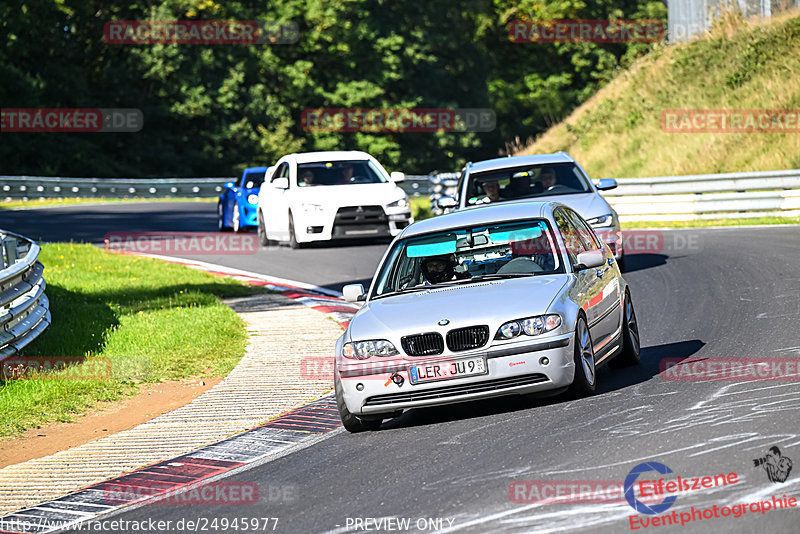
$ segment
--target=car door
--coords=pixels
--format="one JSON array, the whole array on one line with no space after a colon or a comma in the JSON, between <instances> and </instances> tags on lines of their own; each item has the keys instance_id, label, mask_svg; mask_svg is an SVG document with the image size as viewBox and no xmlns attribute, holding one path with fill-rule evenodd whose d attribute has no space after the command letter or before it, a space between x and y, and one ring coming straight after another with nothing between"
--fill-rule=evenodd
<instances>
[{"instance_id":1,"label":"car door","mask_svg":"<svg viewBox=\"0 0 800 534\"><path fill-rule=\"evenodd\" d=\"M284 179L289 180L289 163L283 161L272 175L269 184L265 184L265 205L261 207L265 223L265 227L270 238L275 239L288 239L288 189L278 188L274 186L278 179Z\"/></svg>"},{"instance_id":2,"label":"car door","mask_svg":"<svg viewBox=\"0 0 800 534\"><path fill-rule=\"evenodd\" d=\"M570 295L584 310L594 346L605 339L604 332L600 324L600 309L596 306L598 295L602 295L602 284L596 273L596 269L584 269L574 274L576 281ZM567 212L565 208L557 208L554 212L555 220L563 239L569 260L574 267L577 263L578 254L591 249L581 237L578 229Z\"/></svg>"},{"instance_id":3,"label":"car door","mask_svg":"<svg viewBox=\"0 0 800 534\"><path fill-rule=\"evenodd\" d=\"M597 329L601 337L595 339L595 350L601 354L618 332L621 322L621 305L619 281L616 272L612 267L614 261L606 246L599 239L589 226L577 213L570 209L565 209L566 212L574 226L578 229L579 236L584 244L592 249L602 249L606 262L602 267L588 270L594 272L600 288L599 294L593 297L593 306L596 310Z\"/></svg>"}]
</instances>

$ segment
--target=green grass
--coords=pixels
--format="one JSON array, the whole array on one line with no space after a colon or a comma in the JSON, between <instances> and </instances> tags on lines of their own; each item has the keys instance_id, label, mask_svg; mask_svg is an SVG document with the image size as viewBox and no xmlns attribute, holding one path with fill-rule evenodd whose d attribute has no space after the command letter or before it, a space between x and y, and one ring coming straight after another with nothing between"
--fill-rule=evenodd
<instances>
[{"instance_id":1,"label":"green grass","mask_svg":"<svg viewBox=\"0 0 800 534\"><path fill-rule=\"evenodd\" d=\"M643 221L625 222L621 223L623 230L628 229L655 228L695 228L725 226L769 225L790 224L800 224L800 217L760 217L756 218L728 219L708 219L681 221Z\"/></svg>"},{"instance_id":2,"label":"green grass","mask_svg":"<svg viewBox=\"0 0 800 534\"><path fill-rule=\"evenodd\" d=\"M430 207L430 197L425 195L421 196L416 196L410 197L410 202L412 213L412 215L416 221L425 219L431 217L432 215Z\"/></svg>"},{"instance_id":3,"label":"green grass","mask_svg":"<svg viewBox=\"0 0 800 534\"><path fill-rule=\"evenodd\" d=\"M217 198L193 197L142 198L114 198L98 197L96 198L51 198L24 200L13 200L0 202L0 209L25 208L34 208L75 205L84 204L109 203L157 202L215 202Z\"/></svg>"},{"instance_id":4,"label":"green grass","mask_svg":"<svg viewBox=\"0 0 800 534\"><path fill-rule=\"evenodd\" d=\"M594 178L661 176L800 168L800 133L669 133L662 130L660 123L661 111L671 109L800 110L800 87L797 82L797 74L800 70L800 18L794 13L775 18L766 25L751 25L735 15L725 16L703 40L684 44L661 46L621 73L561 123L551 128L519 154L544 153L565 150L575 157Z\"/></svg>"},{"instance_id":5,"label":"green grass","mask_svg":"<svg viewBox=\"0 0 800 534\"><path fill-rule=\"evenodd\" d=\"M43 246L41 255L53 323L27 350L26 355L83 357L87 366L101 357L111 361L111 377L107 379L73 380L13 380L0 384L0 436L14 436L27 429L58 421L69 421L102 401L114 401L135 393L140 383L196 377L224 377L238 362L244 353L247 337L244 322L219 298L254 294L264 290L182 266L135 256L112 254L90 245L56 243Z\"/></svg>"}]
</instances>

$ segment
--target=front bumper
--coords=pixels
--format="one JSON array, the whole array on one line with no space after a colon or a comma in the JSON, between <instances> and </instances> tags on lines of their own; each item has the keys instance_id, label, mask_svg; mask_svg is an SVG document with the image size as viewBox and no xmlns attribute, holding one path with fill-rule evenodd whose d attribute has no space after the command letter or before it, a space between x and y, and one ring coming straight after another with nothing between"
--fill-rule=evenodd
<instances>
[{"instance_id":1,"label":"front bumper","mask_svg":"<svg viewBox=\"0 0 800 534\"><path fill-rule=\"evenodd\" d=\"M396 236L406 227L414 221L409 207L404 208L383 208L384 216L377 220L373 218L368 218L363 221L347 221L343 223L341 218L337 218L337 210L335 209L318 212L293 214L296 231L297 242L328 241L334 239L368 238Z\"/></svg>"},{"instance_id":2,"label":"front bumper","mask_svg":"<svg viewBox=\"0 0 800 534\"><path fill-rule=\"evenodd\" d=\"M566 387L572 383L574 375L574 333L567 333L532 342L506 344L444 357L409 357L384 364L372 361L343 365L337 362L337 375L341 382L344 399L349 412L362 415L388 413L404 409L447 404L507 395L532 393ZM410 366L445 360L456 360L485 354L488 374L412 385L407 371ZM402 385L398 386L390 377L396 373L403 377ZM549 362L546 366L540 362L543 357L549 358Z\"/></svg>"}]
</instances>

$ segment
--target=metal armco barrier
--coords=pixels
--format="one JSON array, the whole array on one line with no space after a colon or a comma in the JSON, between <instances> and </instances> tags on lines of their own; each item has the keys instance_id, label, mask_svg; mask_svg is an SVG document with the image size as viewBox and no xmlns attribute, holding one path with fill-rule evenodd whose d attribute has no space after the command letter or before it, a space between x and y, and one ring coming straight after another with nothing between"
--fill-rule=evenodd
<instances>
[{"instance_id":1,"label":"metal armco barrier","mask_svg":"<svg viewBox=\"0 0 800 534\"><path fill-rule=\"evenodd\" d=\"M622 221L671 221L719 218L748 218L768 216L800 217L800 170L771 171L662 177L618 179L619 188L602 193L619 214Z\"/></svg>"},{"instance_id":2,"label":"metal armco barrier","mask_svg":"<svg viewBox=\"0 0 800 534\"><path fill-rule=\"evenodd\" d=\"M74 197L98 197L113 198L136 197L213 197L221 194L224 184L234 179L222 177L202 178L119 179L103 178L73 178L18 176L0 176L0 198L15 199L61 198Z\"/></svg>"},{"instance_id":3,"label":"metal armco barrier","mask_svg":"<svg viewBox=\"0 0 800 534\"><path fill-rule=\"evenodd\" d=\"M747 218L767 216L779 216L792 217L800 215L800 170L783 170L758 172L617 179L620 187L603 193L620 215L621 221L672 221L715 218ZM55 178L12 176L0 177L0 198L105 197L214 197L221 193L224 184L229 178L106 179L102 178ZM454 194L458 173L433 173L429 175L408 175L400 185L411 196L430 195L433 212L437 215L436 199L443 194Z\"/></svg>"},{"instance_id":4,"label":"metal armco barrier","mask_svg":"<svg viewBox=\"0 0 800 534\"><path fill-rule=\"evenodd\" d=\"M17 176L0 176L0 198L11 199L67 198L114 198L137 197L152 198L175 197L215 197L222 193L224 184L235 179L223 177L213 178L176 178L142 179L80 178ZM427 175L410 175L399 185L411 196L430 194L430 183Z\"/></svg>"},{"instance_id":5,"label":"metal armco barrier","mask_svg":"<svg viewBox=\"0 0 800 534\"><path fill-rule=\"evenodd\" d=\"M44 267L38 260L40 248L36 243L24 237L0 229L0 242L2 246L2 270L0 270L0 361L16 354L44 331L51 322L48 300L44 292L46 286L43 276Z\"/></svg>"}]
</instances>

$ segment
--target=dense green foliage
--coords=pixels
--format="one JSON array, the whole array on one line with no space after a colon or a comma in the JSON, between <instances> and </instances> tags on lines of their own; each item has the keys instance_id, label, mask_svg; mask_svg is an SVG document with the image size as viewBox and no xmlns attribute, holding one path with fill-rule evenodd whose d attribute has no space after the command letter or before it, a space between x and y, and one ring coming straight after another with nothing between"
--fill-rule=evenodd
<instances>
[{"instance_id":1,"label":"dense green foliage","mask_svg":"<svg viewBox=\"0 0 800 534\"><path fill-rule=\"evenodd\" d=\"M165 0L24 0L0 4L0 27L5 37L0 45L0 102L4 108L114 107L142 109L146 126L139 133L3 133L0 142L0 174L130 177L233 175L245 166L270 163L291 150L362 149L378 157L389 169L412 173L455 169L465 161L496 156L507 140L535 135L561 119L649 45L517 44L510 42L506 25L512 18L561 19L665 18L665 7L658 1L615 0L593 3L576 0L439 0L432 2L413 0L286 0L269 4L263 1ZM484 133L308 133L300 125L301 111L318 107L402 108L492 108L497 114L497 129ZM107 20L170 20L203 19L291 21L299 25L299 41L293 44L269 45L107 44L102 37Z\"/></svg>"}]
</instances>

